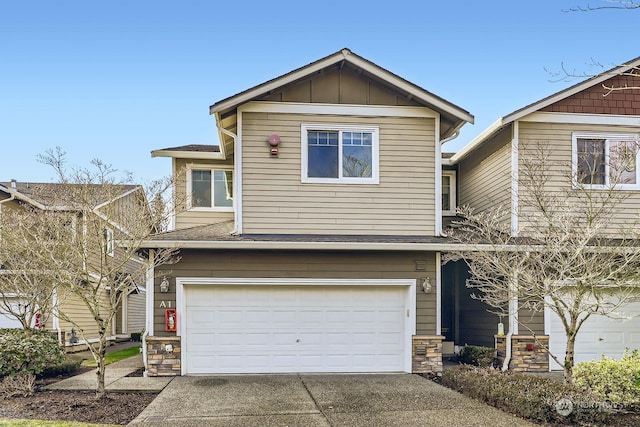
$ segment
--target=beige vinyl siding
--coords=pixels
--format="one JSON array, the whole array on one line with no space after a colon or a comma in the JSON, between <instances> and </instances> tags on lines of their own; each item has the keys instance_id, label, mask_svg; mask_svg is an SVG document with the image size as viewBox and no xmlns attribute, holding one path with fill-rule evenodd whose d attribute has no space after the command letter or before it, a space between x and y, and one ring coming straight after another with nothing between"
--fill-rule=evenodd
<instances>
[{"instance_id":1,"label":"beige vinyl siding","mask_svg":"<svg viewBox=\"0 0 640 427\"><path fill-rule=\"evenodd\" d=\"M433 335L436 331L435 253L429 252L413 252L409 253L353 252L245 251L196 251L182 250L181 259L177 264L171 265L171 281L170 292L164 293L159 292L160 277L155 279L154 306L154 335L163 336L176 334L164 331L164 308L160 308L161 302L167 307L175 307L175 277L273 278L323 278L346 279L414 279L430 277L433 288L430 293L424 293L421 286L416 286L416 329L418 335ZM427 266L425 271L416 271L416 261L422 261Z\"/></svg>"},{"instance_id":2,"label":"beige vinyl siding","mask_svg":"<svg viewBox=\"0 0 640 427\"><path fill-rule=\"evenodd\" d=\"M510 221L509 213L511 208L511 185L512 181L511 174L511 127L507 127L486 143L473 154L459 164L458 179L458 206L470 206L477 212L488 211L500 207L505 211L504 221Z\"/></svg>"},{"instance_id":3,"label":"beige vinyl siding","mask_svg":"<svg viewBox=\"0 0 640 427\"><path fill-rule=\"evenodd\" d=\"M127 313L126 332L130 334L143 331L145 327L146 311L146 292L130 294L127 298Z\"/></svg>"},{"instance_id":4,"label":"beige vinyl siding","mask_svg":"<svg viewBox=\"0 0 640 427\"><path fill-rule=\"evenodd\" d=\"M68 293L61 292L58 297L59 309L61 314L59 323L61 331L66 332L66 341L68 342L71 335L71 329L75 329L79 340L86 339L94 339L98 337L98 328L96 322L85 304L78 296ZM108 304L109 295L105 292L100 292L100 298L105 308ZM107 310L101 312L106 318ZM111 337L111 328L106 334ZM84 330L84 336L79 332ZM68 318L73 321L64 320Z\"/></svg>"},{"instance_id":5,"label":"beige vinyl siding","mask_svg":"<svg viewBox=\"0 0 640 427\"><path fill-rule=\"evenodd\" d=\"M572 132L590 133L639 134L639 128L635 127L566 124L521 122L519 130L519 163L523 164L529 158L536 155L536 146L543 144L549 147L550 158L549 175L549 181L546 189L551 192L563 192L571 188ZM615 206L615 213L611 216L607 231L613 236L630 221L635 221L635 216L640 210L640 190L619 190L629 197ZM526 197L526 188L520 184L520 200L519 225L521 230L527 226ZM590 190L598 194L600 190Z\"/></svg>"},{"instance_id":6,"label":"beige vinyl siding","mask_svg":"<svg viewBox=\"0 0 640 427\"><path fill-rule=\"evenodd\" d=\"M219 166L224 169L233 168L233 157L227 158L229 159L218 161L187 159L175 159L176 193L176 203L178 206L176 210L175 230L230 220L234 218L234 212L204 211L197 211L186 209L186 198L187 180L186 175L188 167L201 165L209 167Z\"/></svg>"},{"instance_id":7,"label":"beige vinyl siding","mask_svg":"<svg viewBox=\"0 0 640 427\"><path fill-rule=\"evenodd\" d=\"M243 234L319 234L434 235L435 231L435 119L419 118L333 116L311 116L292 114L258 113L244 113L242 117L243 163ZM301 127L302 123L311 124L379 126L379 142L380 175L379 184L329 184L301 183ZM277 158L270 155L266 137L276 132L282 140Z\"/></svg>"}]
</instances>

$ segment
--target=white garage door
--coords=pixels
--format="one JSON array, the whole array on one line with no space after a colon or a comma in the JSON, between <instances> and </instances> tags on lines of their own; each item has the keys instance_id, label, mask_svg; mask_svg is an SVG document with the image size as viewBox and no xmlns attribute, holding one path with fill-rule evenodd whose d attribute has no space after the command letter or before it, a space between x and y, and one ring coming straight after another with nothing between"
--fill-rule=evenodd
<instances>
[{"instance_id":1,"label":"white garage door","mask_svg":"<svg viewBox=\"0 0 640 427\"><path fill-rule=\"evenodd\" d=\"M407 287L389 286L274 286L270 285L250 286L206 286L184 285L186 311L183 330L185 374L212 373L353 372L405 371L405 356L410 347L405 338Z\"/></svg>"},{"instance_id":2,"label":"white garage door","mask_svg":"<svg viewBox=\"0 0 640 427\"><path fill-rule=\"evenodd\" d=\"M627 346L631 350L640 348L640 316L640 303L635 302L626 305L619 310L626 317L634 316L630 319L614 319L602 316L591 316L582 326L577 336L575 350L575 363L592 360L600 360L603 355L619 359ZM566 349L566 335L559 317L547 309L547 316L549 316L549 329L550 340L549 345L551 353L558 356L563 361ZM550 358L550 370L559 370L563 368Z\"/></svg>"}]
</instances>

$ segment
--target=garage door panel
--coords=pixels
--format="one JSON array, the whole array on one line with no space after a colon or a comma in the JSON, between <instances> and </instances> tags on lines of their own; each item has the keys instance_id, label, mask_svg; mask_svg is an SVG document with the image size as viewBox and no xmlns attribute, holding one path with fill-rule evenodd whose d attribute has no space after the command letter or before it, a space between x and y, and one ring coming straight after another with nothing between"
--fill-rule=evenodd
<instances>
[{"instance_id":1,"label":"garage door panel","mask_svg":"<svg viewBox=\"0 0 640 427\"><path fill-rule=\"evenodd\" d=\"M376 287L302 286L185 286L186 324L185 356L187 373L257 373L280 372L343 372L404 371L405 349L405 303L407 287Z\"/></svg>"},{"instance_id":2,"label":"garage door panel","mask_svg":"<svg viewBox=\"0 0 640 427\"><path fill-rule=\"evenodd\" d=\"M625 305L619 310L621 315L624 314L628 318L610 318L603 316L592 316L584 322L577 336L575 348L575 363L601 359L603 355L618 359L623 355L625 348L635 349L640 347L640 332L640 317L630 317L640 312L640 303L636 302ZM550 341L549 340L550 351L561 359L564 358L567 342L564 329L558 316L549 311ZM559 370L563 368L550 358L550 369Z\"/></svg>"}]
</instances>

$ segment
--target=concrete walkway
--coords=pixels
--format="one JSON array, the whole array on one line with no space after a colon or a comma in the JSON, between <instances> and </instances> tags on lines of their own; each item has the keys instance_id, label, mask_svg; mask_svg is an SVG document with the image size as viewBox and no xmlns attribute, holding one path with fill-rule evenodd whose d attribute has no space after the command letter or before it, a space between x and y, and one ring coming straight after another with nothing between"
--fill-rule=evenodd
<instances>
[{"instance_id":1,"label":"concrete walkway","mask_svg":"<svg viewBox=\"0 0 640 427\"><path fill-rule=\"evenodd\" d=\"M524 427L536 425L469 398L417 375L405 374L369 374L357 375L294 374L290 375L253 375L176 377L131 424L144 426L310 426L466 426Z\"/></svg>"},{"instance_id":2,"label":"concrete walkway","mask_svg":"<svg viewBox=\"0 0 640 427\"><path fill-rule=\"evenodd\" d=\"M106 390L112 392L145 392L156 393L162 391L174 377L128 377L126 376L144 367L141 354L108 365L106 366L105 375L105 382ZM88 391L95 391L97 383L96 370L92 370L79 375L62 380L44 387L45 390Z\"/></svg>"}]
</instances>

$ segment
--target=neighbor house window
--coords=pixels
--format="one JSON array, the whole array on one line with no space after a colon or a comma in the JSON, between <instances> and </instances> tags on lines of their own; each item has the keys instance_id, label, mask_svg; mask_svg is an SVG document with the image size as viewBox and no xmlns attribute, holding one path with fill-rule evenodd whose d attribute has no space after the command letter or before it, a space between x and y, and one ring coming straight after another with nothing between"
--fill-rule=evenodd
<instances>
[{"instance_id":1,"label":"neighbor house window","mask_svg":"<svg viewBox=\"0 0 640 427\"><path fill-rule=\"evenodd\" d=\"M576 133L573 138L574 185L579 186L585 185L590 188L606 188L612 186L623 188L637 188L639 183L638 170L638 158L639 140L637 135L580 134Z\"/></svg>"},{"instance_id":2,"label":"neighbor house window","mask_svg":"<svg viewBox=\"0 0 640 427\"><path fill-rule=\"evenodd\" d=\"M442 215L455 215L456 211L456 176L455 171L442 171L442 178L441 190L442 198Z\"/></svg>"},{"instance_id":3,"label":"neighbor house window","mask_svg":"<svg viewBox=\"0 0 640 427\"><path fill-rule=\"evenodd\" d=\"M227 210L233 207L233 172L229 170L207 169L194 168L189 170L187 177L187 187L189 198L189 207L197 209L216 209Z\"/></svg>"},{"instance_id":4,"label":"neighbor house window","mask_svg":"<svg viewBox=\"0 0 640 427\"><path fill-rule=\"evenodd\" d=\"M113 257L115 254L115 243L114 234L113 230L109 228L105 228L104 232L105 246L105 253L110 256Z\"/></svg>"},{"instance_id":5,"label":"neighbor house window","mask_svg":"<svg viewBox=\"0 0 640 427\"><path fill-rule=\"evenodd\" d=\"M302 182L315 183L344 183L377 184L379 180L378 149L378 127L372 127L309 125L302 125Z\"/></svg>"}]
</instances>

